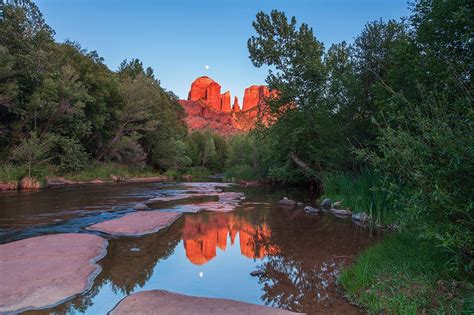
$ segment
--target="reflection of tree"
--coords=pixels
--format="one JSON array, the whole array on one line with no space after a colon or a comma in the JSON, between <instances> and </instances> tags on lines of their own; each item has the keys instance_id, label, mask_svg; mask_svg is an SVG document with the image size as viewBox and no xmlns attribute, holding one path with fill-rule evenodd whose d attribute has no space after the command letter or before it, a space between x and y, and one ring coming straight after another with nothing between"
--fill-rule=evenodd
<instances>
[{"instance_id":1,"label":"reflection of tree","mask_svg":"<svg viewBox=\"0 0 474 315\"><path fill-rule=\"evenodd\" d=\"M341 268L349 263L356 253L373 241L369 237L366 232L355 226L342 221L337 221L328 216L309 216L298 210L291 210L273 209L281 213L277 215L269 215L267 222L272 233L266 238L259 236L254 239L267 248L279 248L279 251L269 256L261 266L264 273L259 280L263 287L264 293L261 298L268 305L298 312L321 312L329 305L349 308L342 312L355 312L342 298L335 284L336 278Z\"/></svg>"},{"instance_id":2,"label":"reflection of tree","mask_svg":"<svg viewBox=\"0 0 474 315\"><path fill-rule=\"evenodd\" d=\"M159 261L170 256L181 239L181 233L183 226L183 220L179 219L170 227L159 232L140 237L127 237L109 240L109 245L107 249L107 254L99 263L102 268L102 270L95 280L92 288L87 292L76 297L71 300L56 307L44 310L28 312L32 314L66 314L70 313L74 310L81 312L85 312L87 308L93 305L93 300L100 291L102 287L108 283L110 284L114 293L120 293L126 295L131 293L138 287L143 287L153 274L154 268ZM132 248L139 248L141 251L133 251Z\"/></svg>"}]
</instances>

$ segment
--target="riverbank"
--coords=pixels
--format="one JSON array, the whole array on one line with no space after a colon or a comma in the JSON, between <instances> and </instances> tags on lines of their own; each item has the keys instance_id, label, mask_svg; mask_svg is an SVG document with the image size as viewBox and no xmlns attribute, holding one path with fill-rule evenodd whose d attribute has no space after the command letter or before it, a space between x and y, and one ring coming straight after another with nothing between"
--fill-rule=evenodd
<instances>
[{"instance_id":1,"label":"riverbank","mask_svg":"<svg viewBox=\"0 0 474 315\"><path fill-rule=\"evenodd\" d=\"M450 256L431 243L419 241L415 235L398 232L387 236L379 243L362 252L353 265L344 271L339 280L349 299L370 313L409 314L428 313L471 314L474 310L474 288L472 280L472 276L451 270L447 264L450 260Z\"/></svg>"},{"instance_id":2,"label":"riverbank","mask_svg":"<svg viewBox=\"0 0 474 315\"><path fill-rule=\"evenodd\" d=\"M387 190L383 189L382 178L372 171L364 170L356 176L340 173L328 175L324 182L324 197L341 200L344 205L354 212L365 211L376 226L387 225L391 228L379 243L360 253L354 264L343 272L339 280L349 299L370 313L408 314L427 313L474 313L474 275L469 273L469 260L472 265L472 257L464 256L465 270L456 269L456 260L461 256L457 253L450 253L434 242L428 240L411 229L404 221L404 216L407 216L406 207Z\"/></svg>"},{"instance_id":3,"label":"riverbank","mask_svg":"<svg viewBox=\"0 0 474 315\"><path fill-rule=\"evenodd\" d=\"M136 167L128 167L123 165L112 163L101 163L95 162L80 172L70 173L62 173L50 166L36 171L28 176L27 170L21 167L7 166L2 166L0 174L0 191L38 189L60 186L65 186L113 183L121 182L136 183L157 182L176 179L175 178L189 178L193 175L173 173L168 173L162 174L151 168L147 167L140 168Z\"/></svg>"}]
</instances>

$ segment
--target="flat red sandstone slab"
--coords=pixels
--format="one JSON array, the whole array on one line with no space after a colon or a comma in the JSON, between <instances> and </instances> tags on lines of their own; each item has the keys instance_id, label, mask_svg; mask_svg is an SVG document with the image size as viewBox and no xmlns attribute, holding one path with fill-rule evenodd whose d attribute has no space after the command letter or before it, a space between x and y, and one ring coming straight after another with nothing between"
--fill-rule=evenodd
<instances>
[{"instance_id":1,"label":"flat red sandstone slab","mask_svg":"<svg viewBox=\"0 0 474 315\"><path fill-rule=\"evenodd\" d=\"M188 296L161 290L154 290L150 291L144 291L133 294L126 297L109 313L114 315L127 314L157 314L164 315L168 314L173 315L178 314L182 315L193 314L223 314L227 315L254 314L265 315L288 314L296 314L292 312L280 309L246 303L227 299L207 298Z\"/></svg>"},{"instance_id":2,"label":"flat red sandstone slab","mask_svg":"<svg viewBox=\"0 0 474 315\"><path fill-rule=\"evenodd\" d=\"M89 230L93 230L98 231L112 235L123 236L139 236L156 232L171 225L175 221L183 214L179 212L143 211L134 212L117 219L107 221L93 225L87 228Z\"/></svg>"},{"instance_id":3,"label":"flat red sandstone slab","mask_svg":"<svg viewBox=\"0 0 474 315\"><path fill-rule=\"evenodd\" d=\"M89 290L95 277L102 269L95 263L105 255L108 242L104 238L89 234L69 233L67 234L57 234L35 237L0 245L0 313L15 312L50 307L58 304L80 293Z\"/></svg>"}]
</instances>

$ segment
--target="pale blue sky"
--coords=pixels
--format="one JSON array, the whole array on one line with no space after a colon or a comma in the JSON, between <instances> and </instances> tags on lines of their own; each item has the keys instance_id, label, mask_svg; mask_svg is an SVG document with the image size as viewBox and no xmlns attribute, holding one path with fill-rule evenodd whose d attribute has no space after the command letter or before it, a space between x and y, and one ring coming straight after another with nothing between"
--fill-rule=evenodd
<instances>
[{"instance_id":1,"label":"pale blue sky","mask_svg":"<svg viewBox=\"0 0 474 315\"><path fill-rule=\"evenodd\" d=\"M219 0L179 0L167 1L137 0L36 0L49 25L56 31L56 40L61 42L67 39L76 41L89 50L97 50L111 69L115 70L123 59L139 58L145 65L153 68L163 87L172 91L182 98L186 98L191 83L197 76L208 75L222 85L222 91L230 89L232 96L238 95L241 103L244 88L254 84L265 84L266 69L256 69L248 58L247 39L254 34L251 23L259 11L269 12L273 9L283 10L288 16L296 16L298 22L304 22L313 27L316 37L328 47L333 43L344 41L352 42L354 37L361 31L366 22L381 19L396 19L409 14L407 0ZM204 69L209 64L209 70Z\"/></svg>"}]
</instances>

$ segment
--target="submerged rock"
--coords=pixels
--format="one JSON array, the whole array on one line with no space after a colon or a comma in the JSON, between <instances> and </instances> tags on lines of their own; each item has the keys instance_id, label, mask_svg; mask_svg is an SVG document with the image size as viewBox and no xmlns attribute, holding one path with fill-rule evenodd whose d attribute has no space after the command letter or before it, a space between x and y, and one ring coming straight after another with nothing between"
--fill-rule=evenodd
<instances>
[{"instance_id":1,"label":"submerged rock","mask_svg":"<svg viewBox=\"0 0 474 315\"><path fill-rule=\"evenodd\" d=\"M19 312L29 310L45 308L61 302L90 289L93 280L102 269L95 263L105 255L108 242L104 238L91 234L65 233L35 237L0 245L0 268L1 274L0 297L0 313Z\"/></svg>"},{"instance_id":2,"label":"submerged rock","mask_svg":"<svg viewBox=\"0 0 474 315\"><path fill-rule=\"evenodd\" d=\"M297 206L301 206L300 207L304 206L304 203L302 202L297 202Z\"/></svg>"},{"instance_id":3,"label":"submerged rock","mask_svg":"<svg viewBox=\"0 0 474 315\"><path fill-rule=\"evenodd\" d=\"M283 199L278 202L279 204L288 206L292 206L296 205L296 202L293 200L289 199L286 197L283 198Z\"/></svg>"},{"instance_id":4,"label":"submerged rock","mask_svg":"<svg viewBox=\"0 0 474 315\"><path fill-rule=\"evenodd\" d=\"M110 313L111 315L128 314L157 314L164 315L168 314L172 315L177 314L183 315L200 314L224 314L228 315L247 314L274 315L272 314L296 314L289 311L227 299L197 297L184 295L162 290L152 290L150 291L143 291L129 295L118 303Z\"/></svg>"},{"instance_id":5,"label":"submerged rock","mask_svg":"<svg viewBox=\"0 0 474 315\"><path fill-rule=\"evenodd\" d=\"M304 209L305 212L308 213L312 214L316 214L320 212L320 210L316 208L310 206L306 206Z\"/></svg>"},{"instance_id":6,"label":"submerged rock","mask_svg":"<svg viewBox=\"0 0 474 315\"><path fill-rule=\"evenodd\" d=\"M169 226L179 218L182 214L178 212L146 211L147 212L136 212L128 214L120 218L103 222L87 227L88 230L98 231L112 235L127 236L139 236L157 232L160 230Z\"/></svg>"},{"instance_id":7,"label":"submerged rock","mask_svg":"<svg viewBox=\"0 0 474 315\"><path fill-rule=\"evenodd\" d=\"M331 199L327 198L326 198L321 202L321 207L326 210L330 210L331 206Z\"/></svg>"},{"instance_id":8,"label":"submerged rock","mask_svg":"<svg viewBox=\"0 0 474 315\"><path fill-rule=\"evenodd\" d=\"M352 219L353 221L362 222L367 222L369 221L369 217L365 212L362 212L358 213L352 214Z\"/></svg>"}]
</instances>

